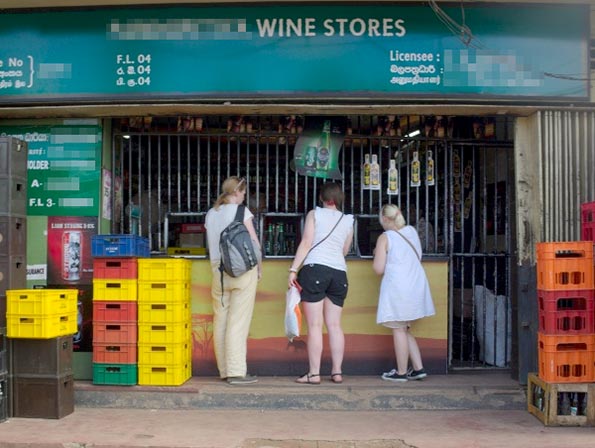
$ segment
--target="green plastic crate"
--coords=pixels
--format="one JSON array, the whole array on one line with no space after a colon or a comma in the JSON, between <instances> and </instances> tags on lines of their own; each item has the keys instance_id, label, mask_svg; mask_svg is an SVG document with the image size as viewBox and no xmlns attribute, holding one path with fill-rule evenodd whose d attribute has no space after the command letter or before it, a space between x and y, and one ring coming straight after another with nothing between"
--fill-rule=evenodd
<instances>
[{"instance_id":1,"label":"green plastic crate","mask_svg":"<svg viewBox=\"0 0 595 448\"><path fill-rule=\"evenodd\" d=\"M115 364L93 363L93 384L100 385L136 385L138 380L138 368L137 364Z\"/></svg>"}]
</instances>

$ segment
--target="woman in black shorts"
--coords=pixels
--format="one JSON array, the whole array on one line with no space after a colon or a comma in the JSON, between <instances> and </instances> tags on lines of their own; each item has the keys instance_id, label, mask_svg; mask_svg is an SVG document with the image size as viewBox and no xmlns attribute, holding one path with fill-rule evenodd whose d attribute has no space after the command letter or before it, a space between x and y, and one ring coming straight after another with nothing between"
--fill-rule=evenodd
<instances>
[{"instance_id":1,"label":"woman in black shorts","mask_svg":"<svg viewBox=\"0 0 595 448\"><path fill-rule=\"evenodd\" d=\"M320 384L320 371L323 346L323 324L327 329L332 361L331 380L336 383L342 383L342 366L344 351L344 335L341 326L342 307L348 291L345 257L352 245L354 216L343 214L342 209L344 195L340 186L336 183L329 182L322 185L319 198L323 205L311 211L307 215L302 238L289 271L289 287L298 284L302 289L301 293L302 305L308 327L308 336L307 347L310 369L295 381L302 384Z\"/></svg>"}]
</instances>

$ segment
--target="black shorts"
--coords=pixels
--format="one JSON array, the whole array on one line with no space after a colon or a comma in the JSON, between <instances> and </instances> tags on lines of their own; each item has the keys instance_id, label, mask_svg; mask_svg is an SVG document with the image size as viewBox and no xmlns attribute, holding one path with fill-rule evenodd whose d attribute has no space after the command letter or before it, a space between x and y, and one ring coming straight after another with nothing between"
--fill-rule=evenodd
<instances>
[{"instance_id":1,"label":"black shorts","mask_svg":"<svg viewBox=\"0 0 595 448\"><path fill-rule=\"evenodd\" d=\"M346 272L341 270L334 269L323 265L313 264L307 264L302 267L298 274L297 280L302 288L301 296L301 300L305 302L318 302L328 297L333 304L342 307L348 291L348 284Z\"/></svg>"}]
</instances>

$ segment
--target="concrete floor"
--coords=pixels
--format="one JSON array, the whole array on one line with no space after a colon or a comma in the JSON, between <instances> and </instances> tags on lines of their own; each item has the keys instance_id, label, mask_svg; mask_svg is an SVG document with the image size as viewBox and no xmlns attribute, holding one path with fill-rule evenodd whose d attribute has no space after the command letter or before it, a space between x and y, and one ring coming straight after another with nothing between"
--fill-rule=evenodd
<instances>
[{"instance_id":1,"label":"concrete floor","mask_svg":"<svg viewBox=\"0 0 595 448\"><path fill-rule=\"evenodd\" d=\"M591 448L595 446L595 427L546 427L526 410L524 389L504 374L430 376L423 381L404 383L388 383L372 377L347 377L341 386L326 381L320 386L295 385L292 378L261 378L257 385L230 386L214 378L194 378L183 386L174 388L108 387L78 382L75 388L75 412L60 419L11 418L0 424L0 448L126 448L130 447L173 448L380 448L430 447L449 448L473 447L516 448Z\"/></svg>"}]
</instances>

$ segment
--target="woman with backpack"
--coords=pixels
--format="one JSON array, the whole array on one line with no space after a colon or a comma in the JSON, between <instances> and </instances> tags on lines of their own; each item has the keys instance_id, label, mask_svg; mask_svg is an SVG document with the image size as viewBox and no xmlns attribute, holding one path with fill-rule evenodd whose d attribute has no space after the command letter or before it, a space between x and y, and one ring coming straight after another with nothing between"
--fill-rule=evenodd
<instances>
[{"instance_id":1,"label":"woman with backpack","mask_svg":"<svg viewBox=\"0 0 595 448\"><path fill-rule=\"evenodd\" d=\"M332 362L330 378L334 383L343 383L342 366L344 351L344 335L341 325L342 308L348 291L345 256L349 251L353 238L353 215L345 215L342 211L344 195L338 183L328 182L322 185L319 196L322 206L311 211L307 214L302 238L289 271L288 285L301 287L301 301L308 327L307 349L310 369L295 381L301 384L320 384L320 371L323 346L323 325L327 326Z\"/></svg>"},{"instance_id":2,"label":"woman with backpack","mask_svg":"<svg viewBox=\"0 0 595 448\"><path fill-rule=\"evenodd\" d=\"M230 384L249 384L257 382L257 377L247 374L247 340L255 302L257 283L261 276L260 246L253 222L253 215L248 208L242 205L246 194L246 180L232 175L223 182L222 191L212 208L208 211L205 220L212 274L211 294L214 315L213 328L213 338L215 354L220 377ZM243 216L243 222L251 238L255 251L258 255L256 266L237 276L233 276L224 271L221 263L222 257L220 246L221 235L235 219L239 206Z\"/></svg>"}]
</instances>

